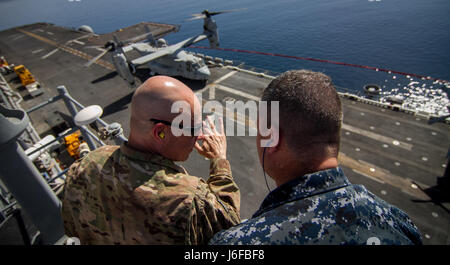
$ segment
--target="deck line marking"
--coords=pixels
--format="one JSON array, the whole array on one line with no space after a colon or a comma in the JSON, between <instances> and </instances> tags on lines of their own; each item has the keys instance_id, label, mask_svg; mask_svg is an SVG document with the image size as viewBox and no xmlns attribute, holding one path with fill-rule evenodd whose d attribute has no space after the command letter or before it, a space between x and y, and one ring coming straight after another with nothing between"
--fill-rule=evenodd
<instances>
[{"instance_id":1,"label":"deck line marking","mask_svg":"<svg viewBox=\"0 0 450 265\"><path fill-rule=\"evenodd\" d=\"M359 171L355 169L352 169L352 171L358 174L373 180L382 184L385 184L385 182L376 178L372 177L369 175Z\"/></svg>"},{"instance_id":2,"label":"deck line marking","mask_svg":"<svg viewBox=\"0 0 450 265\"><path fill-rule=\"evenodd\" d=\"M86 34L82 36L68 41L65 43L68 44L72 42L78 41L80 42L84 44L82 45L86 44L80 41L79 40L83 39L87 37L89 37L93 34Z\"/></svg>"},{"instance_id":3,"label":"deck line marking","mask_svg":"<svg viewBox=\"0 0 450 265\"><path fill-rule=\"evenodd\" d=\"M218 79L212 82L211 83L195 93L199 95L207 90L212 88L217 84L223 81L228 78L237 73L237 71L232 71L224 75ZM213 92L210 91L209 97L210 101L211 99L215 99L215 87ZM212 98L210 97L213 96Z\"/></svg>"},{"instance_id":4,"label":"deck line marking","mask_svg":"<svg viewBox=\"0 0 450 265\"><path fill-rule=\"evenodd\" d=\"M209 99L211 100L215 99L215 86L211 86L211 88L209 90Z\"/></svg>"},{"instance_id":5,"label":"deck line marking","mask_svg":"<svg viewBox=\"0 0 450 265\"><path fill-rule=\"evenodd\" d=\"M223 81L228 78L237 73L237 71L233 71L229 73L216 80L213 82L211 83L217 84Z\"/></svg>"},{"instance_id":6,"label":"deck line marking","mask_svg":"<svg viewBox=\"0 0 450 265\"><path fill-rule=\"evenodd\" d=\"M71 41L81 45L85 45L85 43L77 40L76 39Z\"/></svg>"},{"instance_id":7,"label":"deck line marking","mask_svg":"<svg viewBox=\"0 0 450 265\"><path fill-rule=\"evenodd\" d=\"M221 85L216 84L215 87L215 88L232 94L236 95L252 100L256 101L260 101L260 98L256 96L252 95L248 93L243 92L232 88Z\"/></svg>"},{"instance_id":8,"label":"deck line marking","mask_svg":"<svg viewBox=\"0 0 450 265\"><path fill-rule=\"evenodd\" d=\"M376 168L376 166L370 163L360 159L356 160L361 163L371 167Z\"/></svg>"},{"instance_id":9,"label":"deck line marking","mask_svg":"<svg viewBox=\"0 0 450 265\"><path fill-rule=\"evenodd\" d=\"M43 51L45 49L37 49L39 50L32 51L33 54Z\"/></svg>"},{"instance_id":10,"label":"deck line marking","mask_svg":"<svg viewBox=\"0 0 450 265\"><path fill-rule=\"evenodd\" d=\"M399 144L395 146L398 147L411 151L411 150L413 146L412 144L407 143L382 135L369 131L365 130L346 124L342 123L342 129L358 134L372 139L392 145L394 141L397 141Z\"/></svg>"},{"instance_id":11,"label":"deck line marking","mask_svg":"<svg viewBox=\"0 0 450 265\"><path fill-rule=\"evenodd\" d=\"M90 55L62 44L60 44L56 42L46 38L30 32L26 31L22 29L16 29L16 30L34 38L51 45L55 46L60 49L66 52L70 53L74 55L82 58L89 61L90 60L95 57ZM99 59L94 63L112 71L115 71L115 67L112 64L101 59Z\"/></svg>"},{"instance_id":12,"label":"deck line marking","mask_svg":"<svg viewBox=\"0 0 450 265\"><path fill-rule=\"evenodd\" d=\"M13 41L17 40L25 36L26 35L22 35L22 34L18 36L16 36L13 40Z\"/></svg>"},{"instance_id":13,"label":"deck line marking","mask_svg":"<svg viewBox=\"0 0 450 265\"><path fill-rule=\"evenodd\" d=\"M93 35L96 35L94 34L86 34L80 37L75 39L76 40L78 40L89 37Z\"/></svg>"},{"instance_id":14,"label":"deck line marking","mask_svg":"<svg viewBox=\"0 0 450 265\"><path fill-rule=\"evenodd\" d=\"M53 50L47 54L41 57L41 59L45 59L57 52L59 49L60 48L57 48Z\"/></svg>"}]
</instances>

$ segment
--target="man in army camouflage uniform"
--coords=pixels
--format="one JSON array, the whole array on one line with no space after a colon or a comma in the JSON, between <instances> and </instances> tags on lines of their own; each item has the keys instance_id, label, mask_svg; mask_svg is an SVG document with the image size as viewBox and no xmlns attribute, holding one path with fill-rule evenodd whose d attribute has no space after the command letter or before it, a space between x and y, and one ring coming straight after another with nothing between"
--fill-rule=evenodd
<instances>
[{"instance_id":1,"label":"man in army camouflage uniform","mask_svg":"<svg viewBox=\"0 0 450 265\"><path fill-rule=\"evenodd\" d=\"M329 77L320 73L301 70L286 72L271 82L263 93L262 101L279 101L279 128L271 133L279 132L277 137L269 136L279 141L270 147L261 147L261 132L257 137L257 148L264 171L274 179L278 187L269 193L256 213L248 221L215 235L209 244L393 244L422 244L419 231L405 213L377 197L362 186L351 184L338 164L337 158L339 150L341 125L343 116L339 97ZM271 126L277 126L275 121Z\"/></svg>"},{"instance_id":2,"label":"man in army camouflage uniform","mask_svg":"<svg viewBox=\"0 0 450 265\"><path fill-rule=\"evenodd\" d=\"M201 106L191 89L176 79L163 76L158 76L149 79L136 90L131 103L130 135L129 141L120 146L105 146L92 151L84 158L75 162L69 170L65 186L63 202L63 219L67 236L80 238L81 244L205 244L216 233L239 223L240 193L232 177L229 163L226 157L226 138L223 132L223 120L218 120L222 127L216 129L212 121L208 120L210 127L198 136L198 131L202 129ZM183 168L177 165L172 161L185 161L194 147L202 155L210 160L210 176L207 181L187 174ZM180 114L171 112L171 105L177 101L187 102L191 109L190 118L194 125L190 127L185 124L176 128L171 122ZM181 130L185 135L175 136L174 131ZM199 114L194 116L194 107ZM195 141L203 140L202 145Z\"/></svg>"}]
</instances>

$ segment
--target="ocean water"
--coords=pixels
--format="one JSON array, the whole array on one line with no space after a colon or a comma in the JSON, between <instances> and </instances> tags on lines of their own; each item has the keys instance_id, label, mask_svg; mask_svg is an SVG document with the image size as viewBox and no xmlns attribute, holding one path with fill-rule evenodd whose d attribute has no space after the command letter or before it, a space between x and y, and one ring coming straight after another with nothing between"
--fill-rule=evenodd
<instances>
[{"instance_id":1,"label":"ocean water","mask_svg":"<svg viewBox=\"0 0 450 265\"><path fill-rule=\"evenodd\" d=\"M200 13L203 9L216 10L247 8L243 11L215 16L223 48L241 49L331 60L388 69L446 80L450 80L450 1L446 0L248 0L137 0L133 1L115 0L0 0L0 30L20 25L38 22L48 22L63 26L76 28L84 24L91 26L96 33L105 33L143 21L161 22L181 25L180 31L167 37L170 44L202 32L202 20L186 21L191 13ZM365 84L374 83L383 86L383 92L411 92L404 89L414 79L402 76L345 66L243 53L191 49L196 52L203 52L211 55L244 62L249 65L274 71L279 73L291 69L307 69L323 72L331 76L336 85L360 91ZM427 89L434 90L444 85L421 80ZM207 41L197 45L208 46Z\"/></svg>"}]
</instances>

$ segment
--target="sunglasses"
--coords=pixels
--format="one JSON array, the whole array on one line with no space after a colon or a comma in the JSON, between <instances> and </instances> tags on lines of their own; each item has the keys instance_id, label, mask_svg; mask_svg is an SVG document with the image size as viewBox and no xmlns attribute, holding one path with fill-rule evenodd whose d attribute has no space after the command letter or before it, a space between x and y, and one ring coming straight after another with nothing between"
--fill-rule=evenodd
<instances>
[{"instance_id":1,"label":"sunglasses","mask_svg":"<svg viewBox=\"0 0 450 265\"><path fill-rule=\"evenodd\" d=\"M201 124L193 127L182 126L184 125L181 123L179 125L179 129L182 130L187 133L190 133L190 136L198 136L202 128L202 126ZM151 118L150 121L155 123L161 123L168 126L172 126L172 123L168 121L156 119Z\"/></svg>"}]
</instances>

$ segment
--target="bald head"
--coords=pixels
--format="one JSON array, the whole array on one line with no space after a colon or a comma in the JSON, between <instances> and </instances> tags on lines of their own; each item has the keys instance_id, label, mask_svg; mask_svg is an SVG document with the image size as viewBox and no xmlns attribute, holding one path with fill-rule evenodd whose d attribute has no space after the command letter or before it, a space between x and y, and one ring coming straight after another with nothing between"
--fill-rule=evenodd
<instances>
[{"instance_id":1,"label":"bald head","mask_svg":"<svg viewBox=\"0 0 450 265\"><path fill-rule=\"evenodd\" d=\"M194 100L194 94L191 89L177 79L165 76L156 76L146 80L135 92L132 98L131 107L131 117L141 120L148 120L151 118L162 119L170 119L177 115L171 113L171 107L174 102L181 100L183 100L191 104Z\"/></svg>"},{"instance_id":2,"label":"bald head","mask_svg":"<svg viewBox=\"0 0 450 265\"><path fill-rule=\"evenodd\" d=\"M188 103L193 113L195 106L198 110L200 106L197 98L189 87L178 80L167 76L156 76L148 79L136 90L132 98L131 105L130 132L130 142L133 142L139 145L147 145L150 139L149 132L154 125L149 119L172 121L179 113L171 113L172 104L178 101L183 101Z\"/></svg>"}]
</instances>

